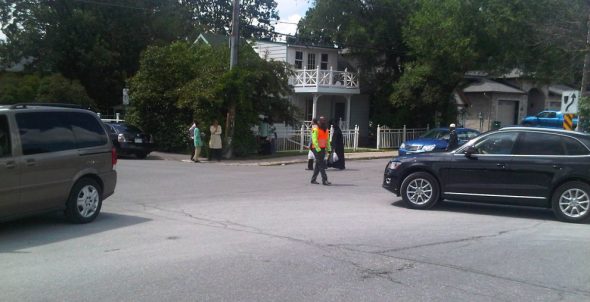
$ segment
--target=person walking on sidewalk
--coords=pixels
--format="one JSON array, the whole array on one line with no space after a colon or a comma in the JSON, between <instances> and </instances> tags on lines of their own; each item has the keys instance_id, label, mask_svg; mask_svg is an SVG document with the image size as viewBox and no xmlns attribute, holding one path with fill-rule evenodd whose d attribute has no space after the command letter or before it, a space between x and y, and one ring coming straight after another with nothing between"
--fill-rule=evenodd
<instances>
[{"instance_id":1,"label":"person walking on sidewalk","mask_svg":"<svg viewBox=\"0 0 590 302\"><path fill-rule=\"evenodd\" d=\"M451 125L450 123L449 129L450 133L449 134L449 139L447 149L447 151L451 151L455 150L458 146L458 138L456 130L456 126L453 122Z\"/></svg>"},{"instance_id":2,"label":"person walking on sidewalk","mask_svg":"<svg viewBox=\"0 0 590 302\"><path fill-rule=\"evenodd\" d=\"M309 149L308 156L308 163L307 170L314 170L314 161L315 157L313 152L312 149L312 142L310 142L309 146L306 147ZM313 118L311 124L312 134L314 128L317 128L317 119L315 118Z\"/></svg>"},{"instance_id":3,"label":"person walking on sidewalk","mask_svg":"<svg viewBox=\"0 0 590 302\"><path fill-rule=\"evenodd\" d=\"M312 130L312 151L314 152L315 160L315 167L314 172L311 179L311 184L319 184L317 181L317 177L321 172L322 182L323 185L332 185L328 180L326 172L326 151L329 153L331 150L329 139L329 132L327 124L325 118L320 116L318 127Z\"/></svg>"},{"instance_id":4,"label":"person walking on sidewalk","mask_svg":"<svg viewBox=\"0 0 590 302\"><path fill-rule=\"evenodd\" d=\"M193 133L193 137L194 153L192 159L195 162L200 162L199 159L200 152L203 145L202 138L202 134L198 126L198 122L195 122L194 125Z\"/></svg>"},{"instance_id":5,"label":"person walking on sidewalk","mask_svg":"<svg viewBox=\"0 0 590 302\"><path fill-rule=\"evenodd\" d=\"M194 130L196 127L196 121L193 120L193 124L191 126L188 130L189 144L191 151L190 155L190 159L191 161L193 160L195 151L194 146Z\"/></svg>"},{"instance_id":6,"label":"person walking on sidewalk","mask_svg":"<svg viewBox=\"0 0 590 302\"><path fill-rule=\"evenodd\" d=\"M335 161L332 160L328 161L328 167L336 168L341 170L345 169L344 145L343 134L341 129L338 124L338 120L337 122L332 123L333 131L331 138L331 146L333 150L337 157L337 160ZM333 158L333 154L328 155Z\"/></svg>"},{"instance_id":7,"label":"person walking on sidewalk","mask_svg":"<svg viewBox=\"0 0 590 302\"><path fill-rule=\"evenodd\" d=\"M214 158L218 161L222 160L221 159L222 153L222 140L221 138L222 130L217 120L214 120L212 125L210 127L210 132L211 134L209 144L210 151L209 158Z\"/></svg>"}]
</instances>

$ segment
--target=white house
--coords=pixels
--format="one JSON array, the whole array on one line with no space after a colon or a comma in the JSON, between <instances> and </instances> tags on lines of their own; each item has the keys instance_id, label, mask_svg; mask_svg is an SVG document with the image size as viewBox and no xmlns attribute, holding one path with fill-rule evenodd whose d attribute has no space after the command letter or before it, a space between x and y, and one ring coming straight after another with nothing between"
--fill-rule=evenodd
<instances>
[{"instance_id":1,"label":"white house","mask_svg":"<svg viewBox=\"0 0 590 302\"><path fill-rule=\"evenodd\" d=\"M360 128L361 136L366 136L368 132L369 116L369 104L368 97L360 94L360 81L358 71L344 68L344 62L338 49L330 48L290 44L283 42L256 41L251 44L254 50L263 59L286 62L292 66L295 75L290 79L290 83L294 88L294 94L289 97L290 101L300 109L301 113L300 120L306 122L310 121L314 117L324 116L328 119L340 120L343 128L353 127L357 124Z\"/></svg>"}]
</instances>

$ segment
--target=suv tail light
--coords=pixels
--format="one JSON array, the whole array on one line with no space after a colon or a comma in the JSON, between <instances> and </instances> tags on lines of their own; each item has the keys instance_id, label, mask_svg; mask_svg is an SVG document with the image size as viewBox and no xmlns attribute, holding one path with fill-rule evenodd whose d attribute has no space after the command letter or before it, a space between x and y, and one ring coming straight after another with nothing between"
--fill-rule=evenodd
<instances>
[{"instance_id":1,"label":"suv tail light","mask_svg":"<svg viewBox=\"0 0 590 302\"><path fill-rule=\"evenodd\" d=\"M127 141L124 135L123 134L119 134L118 137L118 142L125 142Z\"/></svg>"},{"instance_id":2,"label":"suv tail light","mask_svg":"<svg viewBox=\"0 0 590 302\"><path fill-rule=\"evenodd\" d=\"M114 169L117 163L117 153L116 148L112 148L111 154L112 156L112 165L113 169Z\"/></svg>"}]
</instances>

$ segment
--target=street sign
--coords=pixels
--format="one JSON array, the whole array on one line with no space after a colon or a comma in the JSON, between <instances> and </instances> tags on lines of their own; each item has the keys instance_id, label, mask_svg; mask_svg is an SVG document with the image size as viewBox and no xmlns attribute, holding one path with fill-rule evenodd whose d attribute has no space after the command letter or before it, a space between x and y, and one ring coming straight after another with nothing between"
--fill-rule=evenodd
<instances>
[{"instance_id":1,"label":"street sign","mask_svg":"<svg viewBox=\"0 0 590 302\"><path fill-rule=\"evenodd\" d=\"M564 119L563 124L563 128L566 130L570 131L574 130L573 123L574 114L568 113L564 113L566 114L563 114Z\"/></svg>"},{"instance_id":2,"label":"street sign","mask_svg":"<svg viewBox=\"0 0 590 302\"><path fill-rule=\"evenodd\" d=\"M129 89L125 88L123 90L123 105L129 105L129 94L128 96Z\"/></svg>"},{"instance_id":3,"label":"street sign","mask_svg":"<svg viewBox=\"0 0 590 302\"><path fill-rule=\"evenodd\" d=\"M567 113L576 114L578 113L578 108L579 98L580 94L579 91L573 90L571 91L564 91L562 94L561 110L563 114Z\"/></svg>"}]
</instances>

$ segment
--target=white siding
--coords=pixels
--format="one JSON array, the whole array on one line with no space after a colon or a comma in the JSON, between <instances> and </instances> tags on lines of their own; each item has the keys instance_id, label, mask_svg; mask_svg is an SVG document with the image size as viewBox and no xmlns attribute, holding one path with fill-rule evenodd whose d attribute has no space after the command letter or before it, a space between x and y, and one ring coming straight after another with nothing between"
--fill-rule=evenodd
<instances>
[{"instance_id":1,"label":"white siding","mask_svg":"<svg viewBox=\"0 0 590 302\"><path fill-rule=\"evenodd\" d=\"M308 54L313 52L316 56L316 67L321 64L321 54L328 54L328 62L327 71L331 67L335 70L337 70L338 51L335 49L309 48L289 45L287 52L287 62L294 66L295 62L295 55L296 51L303 51L303 67L307 67L308 59Z\"/></svg>"},{"instance_id":2,"label":"white siding","mask_svg":"<svg viewBox=\"0 0 590 302\"><path fill-rule=\"evenodd\" d=\"M285 44L269 42L264 42L256 41L253 46L254 51L262 58L267 60L271 60L285 62L287 61L287 45Z\"/></svg>"}]
</instances>

